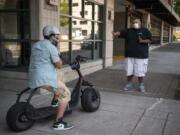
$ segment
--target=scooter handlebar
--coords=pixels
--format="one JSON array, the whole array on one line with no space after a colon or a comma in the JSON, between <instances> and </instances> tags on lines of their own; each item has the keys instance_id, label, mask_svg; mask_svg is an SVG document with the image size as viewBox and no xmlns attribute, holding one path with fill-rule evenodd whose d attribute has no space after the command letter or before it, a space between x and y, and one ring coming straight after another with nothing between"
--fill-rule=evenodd
<instances>
[{"instance_id":1,"label":"scooter handlebar","mask_svg":"<svg viewBox=\"0 0 180 135\"><path fill-rule=\"evenodd\" d=\"M80 67L80 62L84 62L89 59L89 58L78 55L77 55L74 62L68 65L70 65L70 66L73 70L81 68Z\"/></svg>"},{"instance_id":2,"label":"scooter handlebar","mask_svg":"<svg viewBox=\"0 0 180 135\"><path fill-rule=\"evenodd\" d=\"M87 57L82 56L78 55L76 57L76 61L81 62L86 62L84 61L89 60L89 58Z\"/></svg>"}]
</instances>

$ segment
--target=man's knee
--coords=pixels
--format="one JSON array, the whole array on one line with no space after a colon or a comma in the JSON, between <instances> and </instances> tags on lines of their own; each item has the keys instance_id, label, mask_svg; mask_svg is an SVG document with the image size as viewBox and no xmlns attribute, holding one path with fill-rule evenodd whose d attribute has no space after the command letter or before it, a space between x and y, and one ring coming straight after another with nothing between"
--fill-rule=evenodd
<instances>
[{"instance_id":1,"label":"man's knee","mask_svg":"<svg viewBox=\"0 0 180 135\"><path fill-rule=\"evenodd\" d=\"M71 99L71 94L68 88L67 87L64 89L65 88L61 89L63 88L58 88L57 92L55 92L55 94L60 102L69 102Z\"/></svg>"}]
</instances>

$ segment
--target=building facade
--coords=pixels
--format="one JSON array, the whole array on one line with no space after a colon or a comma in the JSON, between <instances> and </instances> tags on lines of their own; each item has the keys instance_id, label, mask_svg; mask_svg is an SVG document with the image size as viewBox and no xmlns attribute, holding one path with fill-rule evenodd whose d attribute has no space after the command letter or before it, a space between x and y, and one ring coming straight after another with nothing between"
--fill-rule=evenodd
<instances>
[{"instance_id":1,"label":"building facade","mask_svg":"<svg viewBox=\"0 0 180 135\"><path fill-rule=\"evenodd\" d=\"M142 0L0 0L0 87L6 89L16 89L17 85L19 90L27 86L28 70L29 60L30 62L31 46L37 41L43 39L42 31L43 27L50 24L59 27L61 32L59 50L62 54L65 60L64 59L65 66L60 70L66 73L65 78L66 81L70 81L77 77L75 73L70 70L68 64L72 62L77 55L81 55L90 58L87 62L82 63L82 68L83 74L88 74L101 69L112 65L113 61L113 56L119 55L123 55L125 42L124 39L118 39L113 42L112 31L131 27L131 23L134 18L141 18L143 21L143 26L149 28L153 35L153 44L159 44L166 43L171 41L172 26L177 25L165 18L161 17L160 13L162 12L169 16L173 22L177 22L178 18L174 12L170 12L170 1L166 1L167 3L161 2L164 0L143 0L147 2L142 2ZM161 10L156 13L156 6L151 5L159 4ZM10 83L13 85L8 85Z\"/></svg>"}]
</instances>

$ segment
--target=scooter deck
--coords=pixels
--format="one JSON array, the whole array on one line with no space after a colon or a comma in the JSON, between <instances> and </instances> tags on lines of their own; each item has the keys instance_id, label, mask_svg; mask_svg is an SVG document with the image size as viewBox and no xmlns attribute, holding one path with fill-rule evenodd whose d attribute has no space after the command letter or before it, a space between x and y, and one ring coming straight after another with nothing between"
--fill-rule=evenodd
<instances>
[{"instance_id":1,"label":"scooter deck","mask_svg":"<svg viewBox=\"0 0 180 135\"><path fill-rule=\"evenodd\" d=\"M51 116L56 114L57 112L58 107L57 109L57 107L47 106L49 107L44 107L36 109L36 108L32 110L28 110L27 108L27 112L26 112L29 119L36 120L43 119ZM65 115L73 113L72 112L72 108L70 109L66 109L65 114Z\"/></svg>"},{"instance_id":2,"label":"scooter deck","mask_svg":"<svg viewBox=\"0 0 180 135\"><path fill-rule=\"evenodd\" d=\"M28 110L27 108L27 115L29 119L36 120L46 118L56 114L57 110L57 107L53 107L49 106L48 107L44 107L36 109L36 108L32 110Z\"/></svg>"}]
</instances>

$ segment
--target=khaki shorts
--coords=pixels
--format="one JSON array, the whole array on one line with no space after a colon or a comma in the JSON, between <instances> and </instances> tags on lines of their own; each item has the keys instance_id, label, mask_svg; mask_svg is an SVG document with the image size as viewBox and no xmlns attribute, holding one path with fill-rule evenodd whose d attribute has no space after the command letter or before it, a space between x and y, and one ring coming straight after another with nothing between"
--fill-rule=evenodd
<instances>
[{"instance_id":1,"label":"khaki shorts","mask_svg":"<svg viewBox=\"0 0 180 135\"><path fill-rule=\"evenodd\" d=\"M71 93L67 86L65 84L62 80L63 76L63 73L59 73L61 74L58 73L58 88L55 90L53 89L56 89L52 87L47 85L45 86L40 87L44 89L45 89L51 92L54 92L56 97L57 97L60 102L69 102L71 98Z\"/></svg>"}]
</instances>

